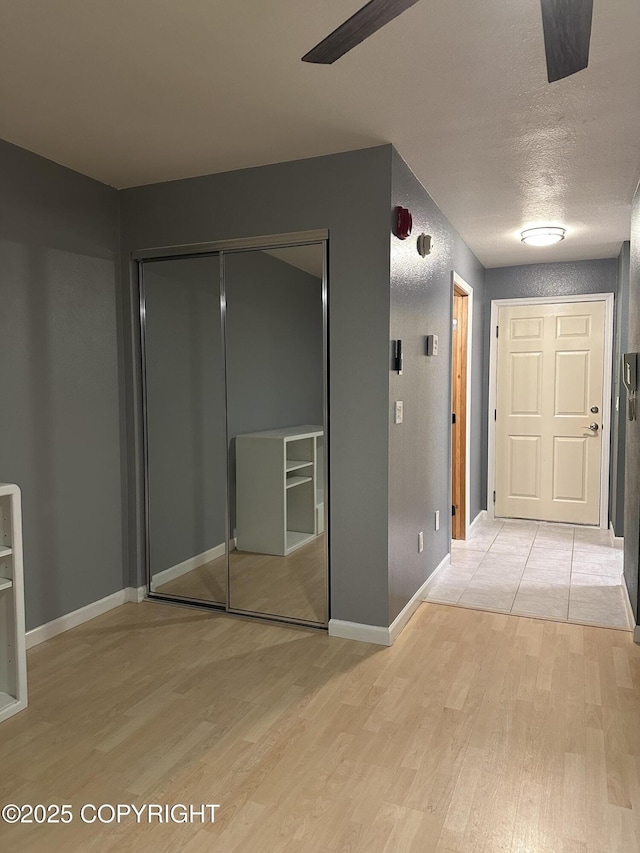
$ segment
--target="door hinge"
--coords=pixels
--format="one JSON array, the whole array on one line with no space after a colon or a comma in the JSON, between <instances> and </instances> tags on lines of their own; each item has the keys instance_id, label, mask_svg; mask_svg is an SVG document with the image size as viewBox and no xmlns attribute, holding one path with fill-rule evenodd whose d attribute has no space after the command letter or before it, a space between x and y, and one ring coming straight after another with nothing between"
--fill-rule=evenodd
<instances>
[{"instance_id":1,"label":"door hinge","mask_svg":"<svg viewBox=\"0 0 640 853\"><path fill-rule=\"evenodd\" d=\"M456 424L456 413L452 413L452 424Z\"/></svg>"},{"instance_id":2,"label":"door hinge","mask_svg":"<svg viewBox=\"0 0 640 853\"><path fill-rule=\"evenodd\" d=\"M497 421L497 409L494 409L494 421Z\"/></svg>"},{"instance_id":3,"label":"door hinge","mask_svg":"<svg viewBox=\"0 0 640 853\"><path fill-rule=\"evenodd\" d=\"M454 505L452 505L452 516L455 516L456 514L456 506Z\"/></svg>"},{"instance_id":4,"label":"door hinge","mask_svg":"<svg viewBox=\"0 0 640 853\"><path fill-rule=\"evenodd\" d=\"M499 336L499 326L496 326L496 338L500 337Z\"/></svg>"},{"instance_id":5,"label":"door hinge","mask_svg":"<svg viewBox=\"0 0 640 853\"><path fill-rule=\"evenodd\" d=\"M495 504L496 500L496 492L494 489L493 494L493 501Z\"/></svg>"}]
</instances>

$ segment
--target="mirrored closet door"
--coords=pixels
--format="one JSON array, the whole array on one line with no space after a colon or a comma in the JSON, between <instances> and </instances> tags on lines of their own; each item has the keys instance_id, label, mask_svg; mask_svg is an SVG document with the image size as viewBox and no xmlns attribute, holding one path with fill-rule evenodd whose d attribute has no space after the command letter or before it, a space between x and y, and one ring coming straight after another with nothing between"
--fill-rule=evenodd
<instances>
[{"instance_id":1,"label":"mirrored closet door","mask_svg":"<svg viewBox=\"0 0 640 853\"><path fill-rule=\"evenodd\" d=\"M325 464L326 323L325 242L264 249L221 249L201 254L143 260L140 265L142 366L145 434L145 497L147 570L150 595L183 603L215 606L226 611L322 626L328 621Z\"/></svg>"},{"instance_id":2,"label":"mirrored closet door","mask_svg":"<svg viewBox=\"0 0 640 853\"><path fill-rule=\"evenodd\" d=\"M150 592L179 599L226 604L227 597L226 495L227 471L225 415L225 385L220 302L219 255L145 261L142 265L141 306L146 434L146 462L147 553Z\"/></svg>"},{"instance_id":3,"label":"mirrored closet door","mask_svg":"<svg viewBox=\"0 0 640 853\"><path fill-rule=\"evenodd\" d=\"M324 244L316 244L270 250L235 252L223 255L226 320L227 409L228 424L230 533L229 554L229 603L232 610L290 618L313 623L327 622L327 582L325 532L324 400L325 396L324 355Z\"/></svg>"}]
</instances>

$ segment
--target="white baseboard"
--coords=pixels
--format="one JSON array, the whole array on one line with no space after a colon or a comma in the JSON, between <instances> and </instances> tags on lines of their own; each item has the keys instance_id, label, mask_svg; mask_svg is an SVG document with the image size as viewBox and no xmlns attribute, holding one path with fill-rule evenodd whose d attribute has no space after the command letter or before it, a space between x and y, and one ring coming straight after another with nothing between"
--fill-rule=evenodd
<instances>
[{"instance_id":1,"label":"white baseboard","mask_svg":"<svg viewBox=\"0 0 640 853\"><path fill-rule=\"evenodd\" d=\"M423 600L425 600L427 591L435 582L439 573L451 563L451 554L447 553L423 585L420 590L423 594Z\"/></svg>"},{"instance_id":2,"label":"white baseboard","mask_svg":"<svg viewBox=\"0 0 640 853\"><path fill-rule=\"evenodd\" d=\"M225 556L226 552L226 547L224 542L200 554L194 556L180 563L166 569L153 575L154 586L160 586L184 575L215 559Z\"/></svg>"},{"instance_id":3,"label":"white baseboard","mask_svg":"<svg viewBox=\"0 0 640 853\"><path fill-rule=\"evenodd\" d=\"M387 646L391 645L390 635L388 627L370 625L363 623L358 623L334 619L329 620L328 630L329 636L377 644Z\"/></svg>"},{"instance_id":4,"label":"white baseboard","mask_svg":"<svg viewBox=\"0 0 640 853\"><path fill-rule=\"evenodd\" d=\"M29 649L66 631L78 626L123 604L128 600L128 590L122 589L115 593L60 617L31 630L26 632L26 647Z\"/></svg>"},{"instance_id":5,"label":"white baseboard","mask_svg":"<svg viewBox=\"0 0 640 853\"><path fill-rule=\"evenodd\" d=\"M611 521L609 526L611 531L613 535L613 544L616 549L623 549L624 545L624 537L617 537L615 533L613 522Z\"/></svg>"},{"instance_id":6,"label":"white baseboard","mask_svg":"<svg viewBox=\"0 0 640 853\"><path fill-rule=\"evenodd\" d=\"M29 649L43 642L95 618L126 603L140 603L146 596L147 590L145 585L138 588L128 587L113 594L26 632L26 648Z\"/></svg>"},{"instance_id":7,"label":"white baseboard","mask_svg":"<svg viewBox=\"0 0 640 853\"><path fill-rule=\"evenodd\" d=\"M472 523L469 526L467 533L467 536L471 534L476 526L482 521L486 519L487 515L487 510L481 510L476 516Z\"/></svg>"},{"instance_id":8,"label":"white baseboard","mask_svg":"<svg viewBox=\"0 0 640 853\"><path fill-rule=\"evenodd\" d=\"M139 603L144 600L147 594L147 586L138 587L128 587L102 599L92 603L31 630L26 633L26 649L31 648L66 631L78 626L125 603ZM205 552L168 569L154 576L154 582L161 584L185 574L212 560L222 556L227 552L223 543ZM231 548L235 550L235 540L231 540Z\"/></svg>"},{"instance_id":9,"label":"white baseboard","mask_svg":"<svg viewBox=\"0 0 640 853\"><path fill-rule=\"evenodd\" d=\"M621 585L623 592L623 598L627 614L629 626L632 630L635 625L635 616L631 604L629 594L625 580L623 576Z\"/></svg>"},{"instance_id":10,"label":"white baseboard","mask_svg":"<svg viewBox=\"0 0 640 853\"><path fill-rule=\"evenodd\" d=\"M389 627L378 626L333 619L329 621L328 631L330 636L361 641L387 646L392 645L411 618L419 606L425 599L429 587L433 584L438 573L450 563L450 554L447 554L394 620Z\"/></svg>"},{"instance_id":11,"label":"white baseboard","mask_svg":"<svg viewBox=\"0 0 640 853\"><path fill-rule=\"evenodd\" d=\"M126 600L129 603L140 603L146 598L147 594L147 586L145 585L140 587L129 587L125 588Z\"/></svg>"},{"instance_id":12,"label":"white baseboard","mask_svg":"<svg viewBox=\"0 0 640 853\"><path fill-rule=\"evenodd\" d=\"M401 632L407 624L421 603L425 600L428 590L434 583L440 571L450 564L450 553L447 553L438 565L394 620L389 628L390 642L389 644L393 644Z\"/></svg>"}]
</instances>

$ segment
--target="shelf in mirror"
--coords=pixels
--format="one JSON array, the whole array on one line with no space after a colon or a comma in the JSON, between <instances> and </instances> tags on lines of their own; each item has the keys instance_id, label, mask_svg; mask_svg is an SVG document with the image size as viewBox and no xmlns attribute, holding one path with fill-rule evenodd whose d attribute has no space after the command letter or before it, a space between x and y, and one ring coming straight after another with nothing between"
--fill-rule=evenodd
<instances>
[{"instance_id":1,"label":"shelf in mirror","mask_svg":"<svg viewBox=\"0 0 640 853\"><path fill-rule=\"evenodd\" d=\"M313 466L313 461L305 460L294 460L286 459L286 472L290 472L302 468Z\"/></svg>"},{"instance_id":2,"label":"shelf in mirror","mask_svg":"<svg viewBox=\"0 0 640 853\"><path fill-rule=\"evenodd\" d=\"M8 578L0 577L0 592L13 587L13 580Z\"/></svg>"},{"instance_id":3,"label":"shelf in mirror","mask_svg":"<svg viewBox=\"0 0 640 853\"><path fill-rule=\"evenodd\" d=\"M287 553L291 550L297 549L308 542L312 541L315 537L315 533L310 533L287 530L286 533L286 543Z\"/></svg>"},{"instance_id":4,"label":"shelf in mirror","mask_svg":"<svg viewBox=\"0 0 640 853\"><path fill-rule=\"evenodd\" d=\"M286 488L289 489L293 487L298 486L304 483L311 482L313 477L309 476L293 476L286 478Z\"/></svg>"},{"instance_id":5,"label":"shelf in mirror","mask_svg":"<svg viewBox=\"0 0 640 853\"><path fill-rule=\"evenodd\" d=\"M0 558L4 557L9 556L13 553L12 548L9 546L0 544Z\"/></svg>"}]
</instances>

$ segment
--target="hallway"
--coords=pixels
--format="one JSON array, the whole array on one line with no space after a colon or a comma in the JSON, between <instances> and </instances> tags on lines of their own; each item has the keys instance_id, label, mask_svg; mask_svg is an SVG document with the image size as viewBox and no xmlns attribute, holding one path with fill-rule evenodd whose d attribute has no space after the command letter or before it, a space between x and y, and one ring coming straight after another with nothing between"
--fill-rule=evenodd
<instances>
[{"instance_id":1,"label":"hallway","mask_svg":"<svg viewBox=\"0 0 640 853\"><path fill-rule=\"evenodd\" d=\"M483 520L476 524L469 539L452 541L451 565L442 570L427 595L427 601L485 610L629 630L630 626L622 578L623 552L609 531L593 528L508 519L491 521Z\"/></svg>"}]
</instances>

